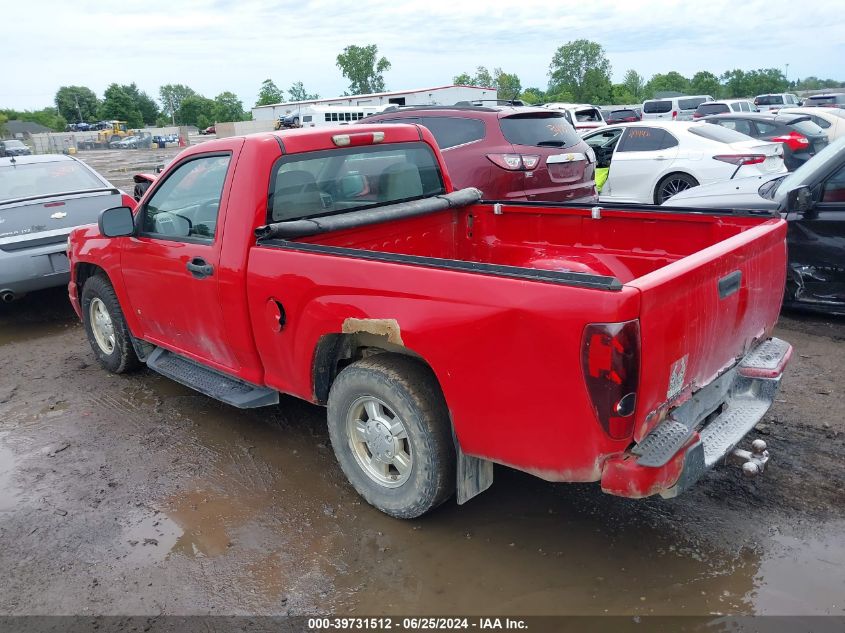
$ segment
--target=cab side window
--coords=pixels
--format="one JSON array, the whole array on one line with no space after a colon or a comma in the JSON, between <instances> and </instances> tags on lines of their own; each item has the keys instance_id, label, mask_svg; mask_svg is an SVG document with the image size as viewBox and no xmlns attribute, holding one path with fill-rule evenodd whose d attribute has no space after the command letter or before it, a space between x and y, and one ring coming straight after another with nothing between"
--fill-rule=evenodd
<instances>
[{"instance_id":1,"label":"cab side window","mask_svg":"<svg viewBox=\"0 0 845 633\"><path fill-rule=\"evenodd\" d=\"M227 155L203 156L189 161L176 168L153 194L142 211L142 233L155 237L189 241L211 241L214 237L222 192L231 156Z\"/></svg>"},{"instance_id":2,"label":"cab side window","mask_svg":"<svg viewBox=\"0 0 845 633\"><path fill-rule=\"evenodd\" d=\"M622 137L616 152L626 152L653 151L663 149L677 145L677 141L663 130L658 128L642 127L633 127L627 129Z\"/></svg>"}]
</instances>

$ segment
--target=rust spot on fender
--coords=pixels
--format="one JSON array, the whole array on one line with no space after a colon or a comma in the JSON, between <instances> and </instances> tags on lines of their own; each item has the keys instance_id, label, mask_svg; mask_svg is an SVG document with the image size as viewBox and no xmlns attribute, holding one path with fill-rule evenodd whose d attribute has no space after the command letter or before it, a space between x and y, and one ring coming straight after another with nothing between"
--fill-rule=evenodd
<instances>
[{"instance_id":1,"label":"rust spot on fender","mask_svg":"<svg viewBox=\"0 0 845 633\"><path fill-rule=\"evenodd\" d=\"M378 336L386 336L388 342L405 347L401 337L401 331L397 319L368 319L348 318L344 320L342 327L342 333L347 334L366 333Z\"/></svg>"}]
</instances>

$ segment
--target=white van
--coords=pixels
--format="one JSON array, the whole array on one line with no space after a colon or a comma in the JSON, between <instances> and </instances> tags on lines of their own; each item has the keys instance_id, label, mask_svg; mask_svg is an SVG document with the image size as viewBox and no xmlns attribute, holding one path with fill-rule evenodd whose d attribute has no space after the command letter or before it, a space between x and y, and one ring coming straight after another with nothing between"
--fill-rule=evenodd
<instances>
[{"instance_id":1,"label":"white van","mask_svg":"<svg viewBox=\"0 0 845 633\"><path fill-rule=\"evenodd\" d=\"M646 100L642 106L642 120L693 120L693 114L700 104L707 102L714 101L713 97L709 95L693 95L660 99Z\"/></svg>"},{"instance_id":2,"label":"white van","mask_svg":"<svg viewBox=\"0 0 845 633\"><path fill-rule=\"evenodd\" d=\"M353 123L384 109L384 106L328 106L306 105L295 109L278 118L276 129L311 127L334 126Z\"/></svg>"}]
</instances>

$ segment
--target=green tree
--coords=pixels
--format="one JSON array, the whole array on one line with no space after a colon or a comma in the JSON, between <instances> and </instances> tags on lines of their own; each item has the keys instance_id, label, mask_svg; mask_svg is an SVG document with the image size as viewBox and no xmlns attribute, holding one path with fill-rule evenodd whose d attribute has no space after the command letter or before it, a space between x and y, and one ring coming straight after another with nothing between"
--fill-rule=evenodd
<instances>
[{"instance_id":1,"label":"green tree","mask_svg":"<svg viewBox=\"0 0 845 633\"><path fill-rule=\"evenodd\" d=\"M538 88L534 87L529 87L524 90L519 97L523 101L530 104L542 103L546 100L546 96L545 92Z\"/></svg>"},{"instance_id":2,"label":"green tree","mask_svg":"<svg viewBox=\"0 0 845 633\"><path fill-rule=\"evenodd\" d=\"M213 122L221 122L240 121L245 120L247 116L243 108L243 104L234 93L227 91L217 95L214 99L214 106L212 112Z\"/></svg>"},{"instance_id":3,"label":"green tree","mask_svg":"<svg viewBox=\"0 0 845 633\"><path fill-rule=\"evenodd\" d=\"M496 82L493 76L485 66L478 66L474 75L465 72L458 75L453 78L453 83L457 85L462 85L493 88ZM495 69L494 73L502 73L501 69Z\"/></svg>"},{"instance_id":4,"label":"green tree","mask_svg":"<svg viewBox=\"0 0 845 633\"><path fill-rule=\"evenodd\" d=\"M698 95L709 95L715 97L719 97L720 86L718 77L709 71L698 71L692 78L689 85L689 89L690 93Z\"/></svg>"},{"instance_id":5,"label":"green tree","mask_svg":"<svg viewBox=\"0 0 845 633\"><path fill-rule=\"evenodd\" d=\"M630 103L643 101L645 96L644 92L645 84L645 78L632 68L626 71L621 87L614 86L614 96L621 93L622 87L631 95L633 99Z\"/></svg>"},{"instance_id":6,"label":"green tree","mask_svg":"<svg viewBox=\"0 0 845 633\"><path fill-rule=\"evenodd\" d=\"M518 98L522 90L521 82L519 78L516 74L503 72L501 68L496 68L493 75L495 88L499 99L510 100Z\"/></svg>"},{"instance_id":7,"label":"green tree","mask_svg":"<svg viewBox=\"0 0 845 633\"><path fill-rule=\"evenodd\" d=\"M747 92L744 96L753 97L759 94L774 93L783 92L788 89L788 82L782 71L776 68L769 68L765 69L759 69L746 72Z\"/></svg>"},{"instance_id":8,"label":"green tree","mask_svg":"<svg viewBox=\"0 0 845 633\"><path fill-rule=\"evenodd\" d=\"M319 94L313 93L308 93L305 89L302 81L298 81L293 83L288 90L289 100L292 101L306 101L319 99Z\"/></svg>"},{"instance_id":9,"label":"green tree","mask_svg":"<svg viewBox=\"0 0 845 633\"><path fill-rule=\"evenodd\" d=\"M83 86L61 86L55 95L54 102L60 115L68 121L79 122L93 122L97 118L100 102L93 90Z\"/></svg>"},{"instance_id":10,"label":"green tree","mask_svg":"<svg viewBox=\"0 0 845 633\"><path fill-rule=\"evenodd\" d=\"M657 74L653 76L645 86L645 95L649 96L653 98L657 92L671 92L688 93L690 90L690 80L674 70L664 74Z\"/></svg>"},{"instance_id":11,"label":"green tree","mask_svg":"<svg viewBox=\"0 0 845 633\"><path fill-rule=\"evenodd\" d=\"M575 101L582 102L600 101L604 98L609 98L611 84L610 79L611 66L602 46L596 42L584 39L571 41L558 48L554 55L549 68L550 79L548 92L556 94L569 94Z\"/></svg>"},{"instance_id":12,"label":"green tree","mask_svg":"<svg viewBox=\"0 0 845 633\"><path fill-rule=\"evenodd\" d=\"M5 117L7 121L17 120L37 123L45 126L55 131L62 131L66 129L67 121L59 113L58 108L49 107L36 111L18 111L10 109L0 110L0 117Z\"/></svg>"},{"instance_id":13,"label":"green tree","mask_svg":"<svg viewBox=\"0 0 845 633\"><path fill-rule=\"evenodd\" d=\"M391 68L391 63L384 57L378 58L378 47L374 44L366 46L349 45L345 47L342 53L338 54L336 62L342 73L350 82L348 91L352 94L366 94L386 91L383 73Z\"/></svg>"},{"instance_id":14,"label":"green tree","mask_svg":"<svg viewBox=\"0 0 845 633\"><path fill-rule=\"evenodd\" d=\"M453 84L458 85L463 85L465 86L470 85L474 85L472 76L465 72L453 77Z\"/></svg>"},{"instance_id":15,"label":"green tree","mask_svg":"<svg viewBox=\"0 0 845 633\"><path fill-rule=\"evenodd\" d=\"M732 98L746 96L749 91L749 87L745 71L738 69L734 69L723 73L720 78L722 85L722 92L725 97Z\"/></svg>"},{"instance_id":16,"label":"green tree","mask_svg":"<svg viewBox=\"0 0 845 633\"><path fill-rule=\"evenodd\" d=\"M188 97L198 95L195 91L189 87L181 84L167 84L160 87L159 92L159 100L162 105L162 113L169 117L173 118L175 113L178 113L184 100Z\"/></svg>"},{"instance_id":17,"label":"green tree","mask_svg":"<svg viewBox=\"0 0 845 633\"><path fill-rule=\"evenodd\" d=\"M263 80L255 106L260 106L280 103L284 101L284 95L283 93L270 78Z\"/></svg>"},{"instance_id":18,"label":"green tree","mask_svg":"<svg viewBox=\"0 0 845 633\"><path fill-rule=\"evenodd\" d=\"M613 84L611 90L611 97L610 104L627 105L639 102L638 98L631 92L627 85L623 83L624 84Z\"/></svg>"},{"instance_id":19,"label":"green tree","mask_svg":"<svg viewBox=\"0 0 845 633\"><path fill-rule=\"evenodd\" d=\"M121 120L126 122L128 128L139 128L143 126L143 118L132 95L127 92L124 88L113 82L105 91L104 98L99 110L99 115L102 120Z\"/></svg>"},{"instance_id":20,"label":"green tree","mask_svg":"<svg viewBox=\"0 0 845 633\"><path fill-rule=\"evenodd\" d=\"M202 129L214 123L214 115L215 101L197 94L185 97L181 101L180 106L176 114L176 119L177 123L185 125L192 125Z\"/></svg>"},{"instance_id":21,"label":"green tree","mask_svg":"<svg viewBox=\"0 0 845 633\"><path fill-rule=\"evenodd\" d=\"M128 85L122 85L121 87L133 100L140 114L145 125L154 125L159 114L159 110L155 101L146 93L140 90L134 82Z\"/></svg>"},{"instance_id":22,"label":"green tree","mask_svg":"<svg viewBox=\"0 0 845 633\"><path fill-rule=\"evenodd\" d=\"M5 114L1 113L0 114L0 137L1 139L5 131L5 124L8 120L8 118Z\"/></svg>"}]
</instances>

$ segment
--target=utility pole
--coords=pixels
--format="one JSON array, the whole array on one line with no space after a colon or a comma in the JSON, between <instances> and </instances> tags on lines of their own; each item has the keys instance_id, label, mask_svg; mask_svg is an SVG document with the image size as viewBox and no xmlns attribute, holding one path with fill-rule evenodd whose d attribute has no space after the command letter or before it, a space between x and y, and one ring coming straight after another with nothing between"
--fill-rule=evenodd
<instances>
[{"instance_id":1,"label":"utility pole","mask_svg":"<svg viewBox=\"0 0 845 633\"><path fill-rule=\"evenodd\" d=\"M75 103L78 115L78 122L82 124L83 120L79 103L78 99L78 95L74 95Z\"/></svg>"},{"instance_id":2,"label":"utility pole","mask_svg":"<svg viewBox=\"0 0 845 633\"><path fill-rule=\"evenodd\" d=\"M175 113L172 94L170 95L169 96L169 101L171 109L171 113L172 123L174 127L175 125Z\"/></svg>"},{"instance_id":3,"label":"utility pole","mask_svg":"<svg viewBox=\"0 0 845 633\"><path fill-rule=\"evenodd\" d=\"M786 63L785 66L785 79L788 83L788 73L789 63Z\"/></svg>"}]
</instances>

